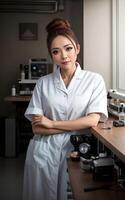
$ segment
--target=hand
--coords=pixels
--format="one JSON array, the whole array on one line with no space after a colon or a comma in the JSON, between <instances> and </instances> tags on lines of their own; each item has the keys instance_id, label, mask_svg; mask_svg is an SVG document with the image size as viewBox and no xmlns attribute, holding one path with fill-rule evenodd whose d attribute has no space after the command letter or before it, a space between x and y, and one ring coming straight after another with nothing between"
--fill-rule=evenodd
<instances>
[{"instance_id":1,"label":"hand","mask_svg":"<svg viewBox=\"0 0 125 200\"><path fill-rule=\"evenodd\" d=\"M32 118L32 125L38 125L42 126L46 128L53 128L53 121L42 115L34 115Z\"/></svg>"}]
</instances>

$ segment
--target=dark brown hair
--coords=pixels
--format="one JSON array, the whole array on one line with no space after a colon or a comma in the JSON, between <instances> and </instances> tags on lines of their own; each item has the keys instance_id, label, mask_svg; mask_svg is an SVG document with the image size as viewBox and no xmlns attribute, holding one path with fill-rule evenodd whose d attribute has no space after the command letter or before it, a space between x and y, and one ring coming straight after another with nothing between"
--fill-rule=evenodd
<instances>
[{"instance_id":1,"label":"dark brown hair","mask_svg":"<svg viewBox=\"0 0 125 200\"><path fill-rule=\"evenodd\" d=\"M71 28L70 23L66 20L59 18L55 18L57 19L53 19L46 27L46 30L48 34L47 37L47 44L48 50L51 56L51 46L52 42L54 39L56 37L60 35L67 37L72 43L74 46L73 41L74 41L77 46L78 42L76 35L75 37L75 34Z\"/></svg>"}]
</instances>

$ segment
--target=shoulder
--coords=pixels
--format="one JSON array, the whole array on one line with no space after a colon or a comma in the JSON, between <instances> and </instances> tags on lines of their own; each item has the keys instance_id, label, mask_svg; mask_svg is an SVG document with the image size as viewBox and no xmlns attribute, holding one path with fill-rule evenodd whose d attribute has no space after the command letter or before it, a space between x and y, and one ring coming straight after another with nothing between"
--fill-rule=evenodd
<instances>
[{"instance_id":1,"label":"shoulder","mask_svg":"<svg viewBox=\"0 0 125 200\"><path fill-rule=\"evenodd\" d=\"M49 81L53 79L53 73L49 73L51 74L48 74L39 78L36 83L38 85L40 85L45 82L47 83Z\"/></svg>"},{"instance_id":2,"label":"shoulder","mask_svg":"<svg viewBox=\"0 0 125 200\"><path fill-rule=\"evenodd\" d=\"M80 75L81 77L80 78L82 79L82 83L86 84L88 88L89 87L92 87L93 89L98 88L105 88L105 83L102 75L98 73L90 71L85 70L81 70L81 75Z\"/></svg>"},{"instance_id":3,"label":"shoulder","mask_svg":"<svg viewBox=\"0 0 125 200\"><path fill-rule=\"evenodd\" d=\"M81 72L82 76L83 76L91 80L96 80L94 81L98 80L97 81L101 80L99 81L103 80L103 76L100 74L99 73L86 70L82 69L84 70L81 70L82 74Z\"/></svg>"},{"instance_id":4,"label":"shoulder","mask_svg":"<svg viewBox=\"0 0 125 200\"><path fill-rule=\"evenodd\" d=\"M52 85L53 76L52 72L51 74L46 75L39 78L36 82L34 89L36 90L40 90L41 92L42 88L46 88L49 86L47 85Z\"/></svg>"}]
</instances>

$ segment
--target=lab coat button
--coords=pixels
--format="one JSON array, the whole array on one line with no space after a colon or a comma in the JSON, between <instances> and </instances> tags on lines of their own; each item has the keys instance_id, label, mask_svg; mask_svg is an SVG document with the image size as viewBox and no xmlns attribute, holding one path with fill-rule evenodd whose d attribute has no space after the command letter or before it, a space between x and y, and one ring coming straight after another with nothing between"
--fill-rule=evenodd
<instances>
[{"instance_id":1,"label":"lab coat button","mask_svg":"<svg viewBox=\"0 0 125 200\"><path fill-rule=\"evenodd\" d=\"M67 114L65 113L67 112L62 112L63 115Z\"/></svg>"}]
</instances>

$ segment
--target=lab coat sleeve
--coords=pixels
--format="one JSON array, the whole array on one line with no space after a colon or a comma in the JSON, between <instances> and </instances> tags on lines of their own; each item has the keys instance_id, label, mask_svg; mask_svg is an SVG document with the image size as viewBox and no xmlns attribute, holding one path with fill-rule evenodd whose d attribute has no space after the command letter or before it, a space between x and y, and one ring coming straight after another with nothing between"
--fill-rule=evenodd
<instances>
[{"instance_id":1,"label":"lab coat sleeve","mask_svg":"<svg viewBox=\"0 0 125 200\"><path fill-rule=\"evenodd\" d=\"M96 75L93 81L93 91L89 102L89 106L88 104L86 115L87 114L91 113L96 112L100 113L100 121L104 121L106 120L108 116L107 107L107 95L105 85L105 83L101 75L97 74Z\"/></svg>"},{"instance_id":2,"label":"lab coat sleeve","mask_svg":"<svg viewBox=\"0 0 125 200\"><path fill-rule=\"evenodd\" d=\"M40 81L39 79L38 82L37 82L33 92L32 97L26 110L25 114L24 114L27 119L31 121L32 119L32 115L37 114L43 115L43 111L42 100L42 80Z\"/></svg>"}]
</instances>

